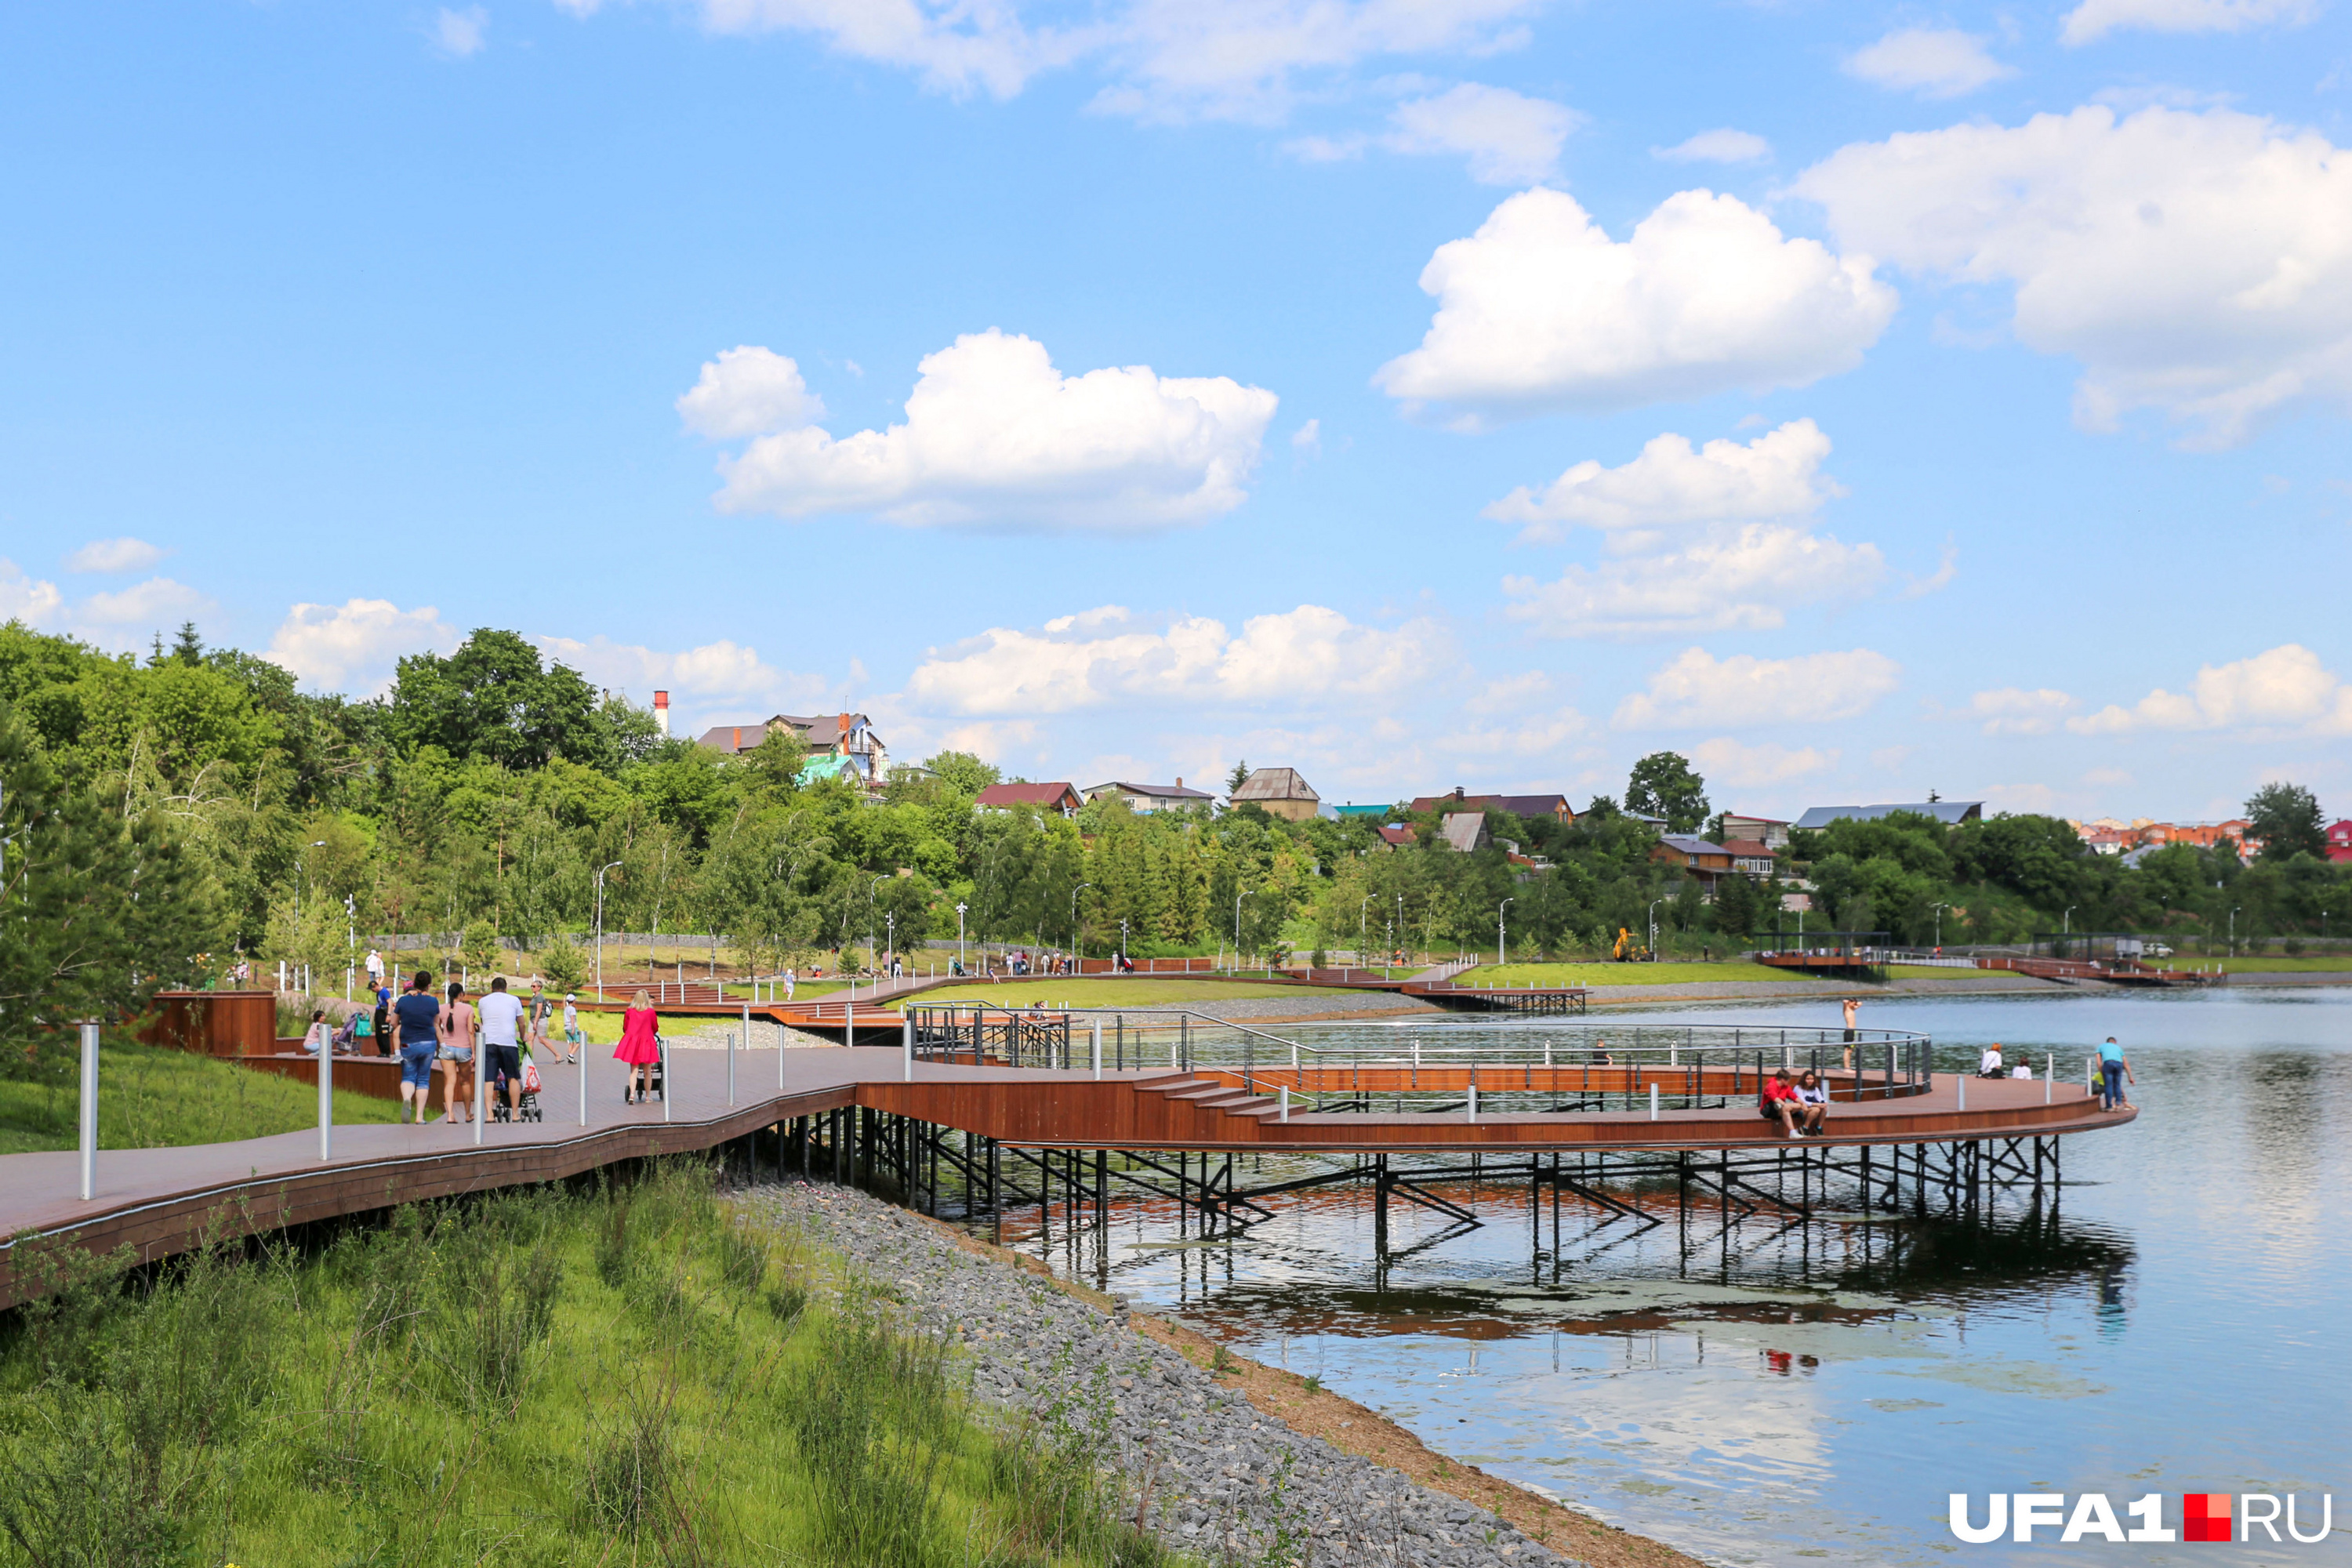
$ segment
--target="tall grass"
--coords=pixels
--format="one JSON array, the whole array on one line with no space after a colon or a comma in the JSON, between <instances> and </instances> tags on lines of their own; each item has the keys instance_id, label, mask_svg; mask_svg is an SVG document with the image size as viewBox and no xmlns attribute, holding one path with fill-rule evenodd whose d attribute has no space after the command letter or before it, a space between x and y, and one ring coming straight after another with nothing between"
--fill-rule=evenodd
<instances>
[{"instance_id":1,"label":"tall grass","mask_svg":"<svg viewBox=\"0 0 2352 1568\"><path fill-rule=\"evenodd\" d=\"M298 1131L317 1124L316 1087L187 1052L126 1042L100 1047L100 1146L107 1149L160 1147L234 1141ZM68 1149L78 1146L78 1078L59 1084L0 1079L0 1153ZM389 1123L397 1120L398 1103L338 1089L333 1110L339 1124Z\"/></svg>"},{"instance_id":2,"label":"tall grass","mask_svg":"<svg viewBox=\"0 0 2352 1568\"><path fill-rule=\"evenodd\" d=\"M382 1228L351 1232L307 1259L284 1248L206 1250L144 1285L126 1264L56 1251L22 1267L48 1271L49 1293L6 1321L0 1353L0 1564L84 1568L185 1564L825 1564L827 1568L1007 1568L1085 1563L1160 1568L1173 1562L1139 1526L1142 1502L1097 1469L1105 1435L1058 1412L1007 1428L971 1405L956 1363L935 1341L901 1331L878 1312L885 1295L797 1236L751 1226L715 1195L707 1168L674 1163L635 1183L573 1195L549 1191L400 1211Z\"/></svg>"}]
</instances>

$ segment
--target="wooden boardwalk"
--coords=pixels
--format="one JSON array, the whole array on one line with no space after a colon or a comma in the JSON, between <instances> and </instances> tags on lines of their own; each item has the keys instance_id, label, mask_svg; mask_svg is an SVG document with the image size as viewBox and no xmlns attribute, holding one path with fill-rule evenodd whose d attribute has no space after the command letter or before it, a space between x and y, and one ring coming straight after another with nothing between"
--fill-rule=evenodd
<instances>
[{"instance_id":1,"label":"wooden boardwalk","mask_svg":"<svg viewBox=\"0 0 2352 1568\"><path fill-rule=\"evenodd\" d=\"M28 1235L57 1235L101 1252L130 1245L146 1260L186 1250L208 1237L231 1237L425 1200L559 1179L635 1158L716 1148L793 1119L848 1110L887 1112L1020 1147L1241 1152L1598 1152L1714 1151L1780 1147L1784 1141L1743 1100L1727 1109L1483 1112L1282 1110L1280 1087L1318 1088L1286 1069L1253 1073L1256 1094L1239 1087L1230 1069L1065 1071L919 1061L909 1069L896 1047L738 1051L730 1105L726 1051L674 1050L669 1107L622 1104L623 1069L600 1052L583 1068L544 1067L543 1122L519 1124L457 1125L337 1127L331 1161L320 1161L316 1129L238 1142L99 1152L95 1199L79 1199L75 1152L0 1155L1 1307L20 1300L16 1259ZM1971 1079L1939 1079L1931 1093L1832 1105L1826 1144L1914 1144L2055 1136L2122 1125L2135 1113L2099 1111L2080 1085ZM1525 1068L1515 1063L1488 1076L1488 1091L1574 1095L1595 1087L1588 1068ZM1686 1073L1645 1068L1608 1092L1685 1092ZM580 1073L589 1074L588 1125L579 1125Z\"/></svg>"}]
</instances>

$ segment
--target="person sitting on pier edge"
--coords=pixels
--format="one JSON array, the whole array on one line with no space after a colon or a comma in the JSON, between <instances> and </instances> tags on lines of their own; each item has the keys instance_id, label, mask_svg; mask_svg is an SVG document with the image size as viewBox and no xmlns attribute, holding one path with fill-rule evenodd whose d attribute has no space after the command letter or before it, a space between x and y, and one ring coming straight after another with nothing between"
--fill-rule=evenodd
<instances>
[{"instance_id":1,"label":"person sitting on pier edge","mask_svg":"<svg viewBox=\"0 0 2352 1568\"><path fill-rule=\"evenodd\" d=\"M2109 1110L2129 1107L2124 1086L2126 1079L2135 1086L2137 1082L2126 1057L2114 1037L2109 1037L2099 1048L2102 1107Z\"/></svg>"},{"instance_id":2,"label":"person sitting on pier edge","mask_svg":"<svg viewBox=\"0 0 2352 1568\"><path fill-rule=\"evenodd\" d=\"M1987 1046L1981 1053L1979 1068L1976 1075L1981 1079L1997 1079L2008 1076L2004 1068L2001 1047L1998 1041Z\"/></svg>"},{"instance_id":3,"label":"person sitting on pier edge","mask_svg":"<svg viewBox=\"0 0 2352 1568\"><path fill-rule=\"evenodd\" d=\"M1829 1100L1829 1090L1814 1070L1806 1069L1796 1084L1796 1097L1801 1109L1801 1131L1811 1136L1822 1136Z\"/></svg>"},{"instance_id":4,"label":"person sitting on pier edge","mask_svg":"<svg viewBox=\"0 0 2352 1568\"><path fill-rule=\"evenodd\" d=\"M1764 1082L1759 1096L1759 1112L1767 1121L1777 1121L1785 1127L1789 1139L1802 1137L1800 1126L1802 1111L1789 1070L1781 1068Z\"/></svg>"},{"instance_id":5,"label":"person sitting on pier edge","mask_svg":"<svg viewBox=\"0 0 2352 1568\"><path fill-rule=\"evenodd\" d=\"M1593 1065L1613 1065L1613 1058L1608 1047L1605 1038L1596 1038L1591 1053L1591 1060Z\"/></svg>"}]
</instances>

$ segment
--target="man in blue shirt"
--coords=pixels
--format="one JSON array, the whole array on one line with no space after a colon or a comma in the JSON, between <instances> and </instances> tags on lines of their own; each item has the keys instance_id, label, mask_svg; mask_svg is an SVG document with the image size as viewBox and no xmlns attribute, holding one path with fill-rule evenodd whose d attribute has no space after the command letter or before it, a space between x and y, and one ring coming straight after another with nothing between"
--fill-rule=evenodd
<instances>
[{"instance_id":1,"label":"man in blue shirt","mask_svg":"<svg viewBox=\"0 0 2352 1568\"><path fill-rule=\"evenodd\" d=\"M420 970L414 976L413 988L394 1004L402 1071L403 1121L409 1121L412 1100L415 1121L421 1124L426 1118L431 1079L437 1043L437 1019L441 1005L433 993L433 973Z\"/></svg>"},{"instance_id":2,"label":"man in blue shirt","mask_svg":"<svg viewBox=\"0 0 2352 1568\"><path fill-rule=\"evenodd\" d=\"M2136 1087L2137 1080L2131 1070L2127 1058L2113 1036L2099 1047L2102 1108L2110 1110L2129 1105L2125 1097L2124 1083L2127 1080Z\"/></svg>"}]
</instances>

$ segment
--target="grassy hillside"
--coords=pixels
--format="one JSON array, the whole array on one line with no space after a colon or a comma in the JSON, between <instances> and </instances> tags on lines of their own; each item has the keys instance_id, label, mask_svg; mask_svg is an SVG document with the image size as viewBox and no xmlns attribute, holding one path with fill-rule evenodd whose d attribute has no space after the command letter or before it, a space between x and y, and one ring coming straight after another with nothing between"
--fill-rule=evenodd
<instances>
[{"instance_id":1,"label":"grassy hillside","mask_svg":"<svg viewBox=\"0 0 2352 1568\"><path fill-rule=\"evenodd\" d=\"M1079 1410L1003 1427L965 1402L941 1345L900 1336L875 1310L889 1290L790 1236L745 1225L713 1197L708 1173L675 1165L635 1185L572 1198L549 1190L399 1213L387 1229L348 1233L312 1261L277 1250L249 1263L241 1246L194 1259L150 1293L105 1274L30 1310L0 1354L0 1563L346 1565L825 1564L830 1568L1163 1568L1175 1560L1119 1518L1136 1508L1095 1471Z\"/></svg>"},{"instance_id":2,"label":"grassy hillside","mask_svg":"<svg viewBox=\"0 0 2352 1568\"><path fill-rule=\"evenodd\" d=\"M106 1149L160 1147L235 1141L297 1131L317 1125L317 1091L308 1085L189 1053L128 1042L100 1047L100 1146ZM0 1153L78 1148L79 1098L75 1083L59 1088L0 1079ZM397 1102L337 1089L334 1113L339 1125L397 1121Z\"/></svg>"}]
</instances>

